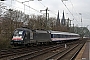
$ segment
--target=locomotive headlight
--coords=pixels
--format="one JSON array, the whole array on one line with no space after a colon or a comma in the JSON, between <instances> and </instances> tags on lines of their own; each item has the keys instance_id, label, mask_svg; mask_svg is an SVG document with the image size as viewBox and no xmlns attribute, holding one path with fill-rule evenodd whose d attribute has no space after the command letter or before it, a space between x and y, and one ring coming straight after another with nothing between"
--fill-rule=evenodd
<instances>
[{"instance_id":1,"label":"locomotive headlight","mask_svg":"<svg viewBox=\"0 0 90 60\"><path fill-rule=\"evenodd\" d=\"M24 38L20 39L23 40L23 39Z\"/></svg>"},{"instance_id":2,"label":"locomotive headlight","mask_svg":"<svg viewBox=\"0 0 90 60\"><path fill-rule=\"evenodd\" d=\"M21 40L23 40L22 36L20 36Z\"/></svg>"}]
</instances>

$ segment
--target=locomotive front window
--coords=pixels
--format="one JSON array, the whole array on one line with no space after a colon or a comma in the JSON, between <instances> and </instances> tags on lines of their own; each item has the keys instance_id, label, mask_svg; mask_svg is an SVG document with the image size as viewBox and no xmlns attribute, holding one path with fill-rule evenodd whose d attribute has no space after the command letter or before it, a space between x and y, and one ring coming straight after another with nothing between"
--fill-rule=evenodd
<instances>
[{"instance_id":1,"label":"locomotive front window","mask_svg":"<svg viewBox=\"0 0 90 60\"><path fill-rule=\"evenodd\" d=\"M22 36L23 35L23 31L21 30L17 30L15 31L14 32L14 36Z\"/></svg>"}]
</instances>

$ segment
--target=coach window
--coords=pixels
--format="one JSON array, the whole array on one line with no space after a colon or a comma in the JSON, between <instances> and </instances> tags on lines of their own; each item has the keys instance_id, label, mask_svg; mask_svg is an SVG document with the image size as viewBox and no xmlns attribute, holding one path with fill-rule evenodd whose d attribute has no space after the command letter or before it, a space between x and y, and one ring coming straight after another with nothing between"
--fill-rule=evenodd
<instances>
[{"instance_id":1,"label":"coach window","mask_svg":"<svg viewBox=\"0 0 90 60\"><path fill-rule=\"evenodd\" d=\"M58 34L58 38L60 38L60 34Z\"/></svg>"},{"instance_id":2,"label":"coach window","mask_svg":"<svg viewBox=\"0 0 90 60\"><path fill-rule=\"evenodd\" d=\"M56 38L56 34L54 34L54 38Z\"/></svg>"},{"instance_id":3,"label":"coach window","mask_svg":"<svg viewBox=\"0 0 90 60\"><path fill-rule=\"evenodd\" d=\"M67 35L64 36L67 38Z\"/></svg>"},{"instance_id":4,"label":"coach window","mask_svg":"<svg viewBox=\"0 0 90 60\"><path fill-rule=\"evenodd\" d=\"M57 34L57 39L59 36L59 34Z\"/></svg>"},{"instance_id":5,"label":"coach window","mask_svg":"<svg viewBox=\"0 0 90 60\"><path fill-rule=\"evenodd\" d=\"M54 34L54 38L57 38L59 36L56 34Z\"/></svg>"},{"instance_id":6,"label":"coach window","mask_svg":"<svg viewBox=\"0 0 90 60\"><path fill-rule=\"evenodd\" d=\"M66 38L66 35L64 35L64 38Z\"/></svg>"},{"instance_id":7,"label":"coach window","mask_svg":"<svg viewBox=\"0 0 90 60\"><path fill-rule=\"evenodd\" d=\"M59 34L57 34L57 38L59 38Z\"/></svg>"},{"instance_id":8,"label":"coach window","mask_svg":"<svg viewBox=\"0 0 90 60\"><path fill-rule=\"evenodd\" d=\"M61 35L61 38L63 38L63 35Z\"/></svg>"},{"instance_id":9,"label":"coach window","mask_svg":"<svg viewBox=\"0 0 90 60\"><path fill-rule=\"evenodd\" d=\"M53 36L55 35L51 34L51 38L53 38Z\"/></svg>"},{"instance_id":10,"label":"coach window","mask_svg":"<svg viewBox=\"0 0 90 60\"><path fill-rule=\"evenodd\" d=\"M60 38L62 38L62 35L60 35Z\"/></svg>"},{"instance_id":11,"label":"coach window","mask_svg":"<svg viewBox=\"0 0 90 60\"><path fill-rule=\"evenodd\" d=\"M59 38L61 38L61 35L59 35Z\"/></svg>"},{"instance_id":12,"label":"coach window","mask_svg":"<svg viewBox=\"0 0 90 60\"><path fill-rule=\"evenodd\" d=\"M65 35L62 35L62 39L64 36Z\"/></svg>"}]
</instances>

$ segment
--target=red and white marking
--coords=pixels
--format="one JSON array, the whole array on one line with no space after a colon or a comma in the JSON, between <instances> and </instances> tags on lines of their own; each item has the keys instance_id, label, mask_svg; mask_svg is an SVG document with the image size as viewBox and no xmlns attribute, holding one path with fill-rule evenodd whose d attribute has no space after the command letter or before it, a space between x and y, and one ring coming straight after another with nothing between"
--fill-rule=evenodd
<instances>
[{"instance_id":1,"label":"red and white marking","mask_svg":"<svg viewBox=\"0 0 90 60\"><path fill-rule=\"evenodd\" d=\"M12 40L23 40L22 36L13 36Z\"/></svg>"}]
</instances>

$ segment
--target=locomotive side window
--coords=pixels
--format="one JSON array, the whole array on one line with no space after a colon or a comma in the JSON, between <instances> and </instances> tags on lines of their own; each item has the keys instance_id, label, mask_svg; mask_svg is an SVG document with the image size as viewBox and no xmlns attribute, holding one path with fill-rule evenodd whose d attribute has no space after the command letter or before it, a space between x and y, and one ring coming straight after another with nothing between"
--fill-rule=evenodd
<instances>
[{"instance_id":1,"label":"locomotive side window","mask_svg":"<svg viewBox=\"0 0 90 60\"><path fill-rule=\"evenodd\" d=\"M30 39L30 32L28 31L26 31L25 35L25 39Z\"/></svg>"},{"instance_id":2,"label":"locomotive side window","mask_svg":"<svg viewBox=\"0 0 90 60\"><path fill-rule=\"evenodd\" d=\"M30 32L30 39L33 39L33 32Z\"/></svg>"}]
</instances>

